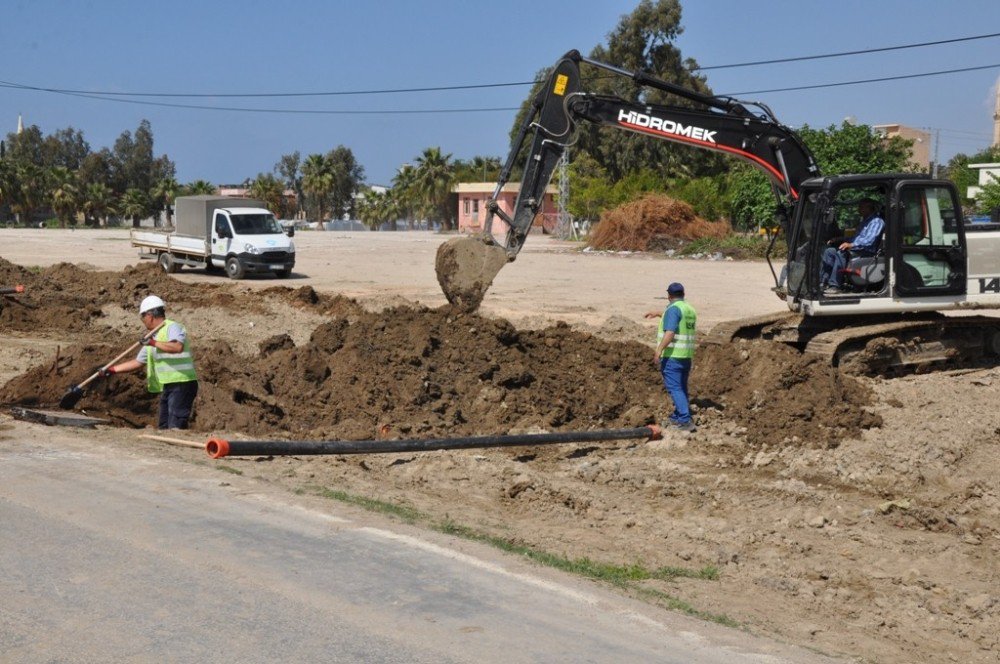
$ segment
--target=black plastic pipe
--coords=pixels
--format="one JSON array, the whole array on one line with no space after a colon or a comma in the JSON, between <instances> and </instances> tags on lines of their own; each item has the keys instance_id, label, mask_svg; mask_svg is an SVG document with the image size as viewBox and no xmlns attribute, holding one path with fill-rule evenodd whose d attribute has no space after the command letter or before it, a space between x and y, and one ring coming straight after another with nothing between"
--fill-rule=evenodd
<instances>
[{"instance_id":1,"label":"black plastic pipe","mask_svg":"<svg viewBox=\"0 0 1000 664\"><path fill-rule=\"evenodd\" d=\"M330 455L414 452L453 449L540 445L545 444L603 441L643 438L652 440L661 438L661 430L657 425L626 429L491 436L448 438L346 441L231 441L219 438L210 438L206 444L206 451L213 458L232 456Z\"/></svg>"}]
</instances>

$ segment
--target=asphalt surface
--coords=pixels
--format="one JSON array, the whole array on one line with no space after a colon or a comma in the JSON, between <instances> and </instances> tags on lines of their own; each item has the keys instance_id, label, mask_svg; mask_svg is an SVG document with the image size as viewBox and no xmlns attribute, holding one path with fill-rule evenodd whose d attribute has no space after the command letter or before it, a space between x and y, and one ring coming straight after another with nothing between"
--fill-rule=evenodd
<instances>
[{"instance_id":1,"label":"asphalt surface","mask_svg":"<svg viewBox=\"0 0 1000 664\"><path fill-rule=\"evenodd\" d=\"M553 572L475 544L417 530L335 502L290 495L249 478L221 472L214 461L152 459L121 444L89 440L85 434L19 423L0 438L0 661L5 662L623 662L772 663L829 661L817 655L672 613L618 596L596 584Z\"/></svg>"}]
</instances>

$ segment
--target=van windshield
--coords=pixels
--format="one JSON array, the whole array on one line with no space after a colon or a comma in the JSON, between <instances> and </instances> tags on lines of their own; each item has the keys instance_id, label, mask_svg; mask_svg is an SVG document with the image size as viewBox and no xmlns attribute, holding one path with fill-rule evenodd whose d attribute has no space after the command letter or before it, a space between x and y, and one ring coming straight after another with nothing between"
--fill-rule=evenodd
<instances>
[{"instance_id":1,"label":"van windshield","mask_svg":"<svg viewBox=\"0 0 1000 664\"><path fill-rule=\"evenodd\" d=\"M240 215L232 215L231 220L234 232L239 235L278 234L283 232L273 215L269 214L242 214Z\"/></svg>"}]
</instances>

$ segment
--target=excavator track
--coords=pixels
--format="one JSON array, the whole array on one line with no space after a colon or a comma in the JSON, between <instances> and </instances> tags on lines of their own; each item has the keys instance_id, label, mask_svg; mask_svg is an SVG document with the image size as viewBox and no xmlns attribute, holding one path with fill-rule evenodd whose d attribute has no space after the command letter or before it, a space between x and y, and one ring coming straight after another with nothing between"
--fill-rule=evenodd
<instances>
[{"instance_id":1,"label":"excavator track","mask_svg":"<svg viewBox=\"0 0 1000 664\"><path fill-rule=\"evenodd\" d=\"M923 314L870 316L866 317L806 317L791 313L771 314L718 323L703 339L703 343L711 345L727 345L738 339L758 340L784 343L851 374L889 376L938 369L968 366L985 360L1000 362L1000 318L981 316L948 317L936 312Z\"/></svg>"},{"instance_id":2,"label":"excavator track","mask_svg":"<svg viewBox=\"0 0 1000 664\"><path fill-rule=\"evenodd\" d=\"M726 345L739 338L751 339L755 338L768 337L763 331L778 326L784 328L790 326L799 326L804 319L801 315L789 312L780 312L721 322L713 327L703 339L703 343L715 345Z\"/></svg>"},{"instance_id":3,"label":"excavator track","mask_svg":"<svg viewBox=\"0 0 1000 664\"><path fill-rule=\"evenodd\" d=\"M857 326L834 330L816 335L807 344L803 352L819 357L849 373L867 375L889 375L965 366L987 359L1000 359L1000 319L982 316L964 317L935 316L920 320L910 320Z\"/></svg>"}]
</instances>

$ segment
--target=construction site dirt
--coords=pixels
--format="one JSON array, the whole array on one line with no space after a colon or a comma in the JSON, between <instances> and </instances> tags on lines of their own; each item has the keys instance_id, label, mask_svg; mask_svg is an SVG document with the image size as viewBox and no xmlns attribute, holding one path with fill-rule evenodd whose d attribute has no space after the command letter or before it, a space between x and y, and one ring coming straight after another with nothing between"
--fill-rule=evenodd
<instances>
[{"instance_id":1,"label":"construction site dirt","mask_svg":"<svg viewBox=\"0 0 1000 664\"><path fill-rule=\"evenodd\" d=\"M1000 645L1000 486L996 483L1000 424L1000 367L983 366L887 379L851 376L778 344L738 341L728 346L700 346L691 380L697 433L668 432L664 440L342 457L228 458L213 463L294 492L346 495L398 505L439 523L576 560L655 569L718 570L713 574L651 578L629 586L659 592L649 600L666 604L667 594L702 613L723 616L749 630L870 662L995 661ZM191 334L201 386L191 436L294 440L408 438L634 427L665 420L670 408L651 355L656 323L643 320L643 312L665 306L665 284L682 280L705 332L717 321L780 310L765 263L677 260L643 254L586 254L571 244L533 236L517 261L502 269L477 314L448 306L435 283L434 252L447 237L425 233L303 233L295 239L301 253L292 280L261 278L237 283L193 269L169 276L135 258L122 231L3 231L0 285L26 284L26 293L0 303L0 404L51 408L65 392L140 337L137 303L150 292L159 295ZM156 403L138 374L99 380L90 386L77 408L112 424L80 435L158 455L206 463L204 452L136 441L136 430L154 424ZM37 434L44 426L4 418L3 437Z\"/></svg>"}]
</instances>

